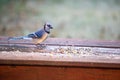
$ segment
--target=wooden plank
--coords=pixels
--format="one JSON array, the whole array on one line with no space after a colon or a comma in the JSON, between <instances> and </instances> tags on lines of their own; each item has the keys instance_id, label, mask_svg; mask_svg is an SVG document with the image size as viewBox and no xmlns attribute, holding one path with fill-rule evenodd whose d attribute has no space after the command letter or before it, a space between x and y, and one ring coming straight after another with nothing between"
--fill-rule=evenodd
<instances>
[{"instance_id":1,"label":"wooden plank","mask_svg":"<svg viewBox=\"0 0 120 80\"><path fill-rule=\"evenodd\" d=\"M74 67L58 67L50 66L52 67L48 66L0 66L0 80L15 80L13 79L22 80L66 80L64 79L69 80L120 80L120 69L110 69L94 68L84 68L78 67L80 68Z\"/></svg>"},{"instance_id":2,"label":"wooden plank","mask_svg":"<svg viewBox=\"0 0 120 80\"><path fill-rule=\"evenodd\" d=\"M95 62L76 62L72 61L74 62L66 61L68 62L64 61L45 61L31 60L0 60L0 64L3 65L17 65L15 66L19 65L23 65L26 66L24 65L31 66L43 66L41 65L46 66L59 66L74 67L78 67L93 68L109 68L116 69L120 69L120 64L118 63L98 63L97 61Z\"/></svg>"},{"instance_id":3,"label":"wooden plank","mask_svg":"<svg viewBox=\"0 0 120 80\"><path fill-rule=\"evenodd\" d=\"M88 47L99 47L114 48L120 48L120 41L95 41L85 40L75 39L71 39L57 38L48 38L47 40L41 43L42 44L53 45L68 46L73 46ZM10 40L9 42L7 38L1 38L0 40L0 44L22 44L35 45L31 40Z\"/></svg>"},{"instance_id":4,"label":"wooden plank","mask_svg":"<svg viewBox=\"0 0 120 80\"><path fill-rule=\"evenodd\" d=\"M66 39L50 38L48 39L44 42L39 45L35 45L32 41L28 40L22 40L8 41L8 39L6 38L1 38L0 45L0 50L11 50L9 51L17 50L24 51L22 52L1 52L0 55L0 64L7 64L24 65L43 65L60 66L73 66L90 67L96 67L113 68L120 68L120 43L115 41L104 42L100 41L97 42L93 41L84 41L73 39ZM25 51L27 50L29 51L29 54ZM33 52L34 50L34 53L30 53L31 52ZM86 55L81 55L81 54L85 54ZM36 52L38 53L35 53ZM72 57L69 57L70 56Z\"/></svg>"},{"instance_id":5,"label":"wooden plank","mask_svg":"<svg viewBox=\"0 0 120 80\"><path fill-rule=\"evenodd\" d=\"M4 52L0 53L0 64L11 65L9 64L18 65L42 65L57 66L72 66L87 67L96 67L111 68L120 68L120 56L118 55L115 56L115 55L108 57L107 55L107 57L104 55L98 56L94 55L90 56L92 55L79 55L81 56L76 55L76 56L72 54L68 54L52 53L47 53L31 52L32 53L22 52L17 51L15 52Z\"/></svg>"}]
</instances>

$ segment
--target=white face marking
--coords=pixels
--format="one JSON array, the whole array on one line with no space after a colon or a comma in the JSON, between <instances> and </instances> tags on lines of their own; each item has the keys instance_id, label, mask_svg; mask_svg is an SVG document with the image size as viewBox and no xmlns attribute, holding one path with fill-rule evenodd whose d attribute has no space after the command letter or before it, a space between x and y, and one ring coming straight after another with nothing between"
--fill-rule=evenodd
<instances>
[{"instance_id":1,"label":"white face marking","mask_svg":"<svg viewBox=\"0 0 120 80\"><path fill-rule=\"evenodd\" d=\"M50 31L50 29L53 29L49 27L51 26L52 27L50 23L46 23L44 27L45 27L45 31L51 32Z\"/></svg>"},{"instance_id":2,"label":"white face marking","mask_svg":"<svg viewBox=\"0 0 120 80\"><path fill-rule=\"evenodd\" d=\"M48 25L46 25L45 28L46 31L50 31L50 27L49 29Z\"/></svg>"}]
</instances>

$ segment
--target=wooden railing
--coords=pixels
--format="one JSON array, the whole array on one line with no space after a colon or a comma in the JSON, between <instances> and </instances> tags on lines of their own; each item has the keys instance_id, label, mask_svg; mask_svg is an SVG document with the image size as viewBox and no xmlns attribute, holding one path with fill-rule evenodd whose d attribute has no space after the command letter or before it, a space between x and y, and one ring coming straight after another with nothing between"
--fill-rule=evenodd
<instances>
[{"instance_id":1,"label":"wooden railing","mask_svg":"<svg viewBox=\"0 0 120 80\"><path fill-rule=\"evenodd\" d=\"M8 40L8 37L1 37L0 40L0 80L10 80L19 77L20 80L32 79L39 80L37 79L46 80L65 80L63 79L70 80L78 80L83 79L88 80L86 79L93 80L120 80L120 42L118 41L93 41L74 39L69 39L53 38L49 38L44 42L38 45L34 44L35 43L29 40L17 40L13 41Z\"/></svg>"}]
</instances>

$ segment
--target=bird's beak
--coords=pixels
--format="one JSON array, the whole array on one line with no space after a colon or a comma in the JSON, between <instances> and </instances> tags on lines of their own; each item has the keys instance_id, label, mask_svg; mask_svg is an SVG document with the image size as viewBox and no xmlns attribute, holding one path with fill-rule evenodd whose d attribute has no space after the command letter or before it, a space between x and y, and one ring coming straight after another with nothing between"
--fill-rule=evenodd
<instances>
[{"instance_id":1,"label":"bird's beak","mask_svg":"<svg viewBox=\"0 0 120 80\"><path fill-rule=\"evenodd\" d=\"M49 28L52 29L54 28L50 25Z\"/></svg>"},{"instance_id":2,"label":"bird's beak","mask_svg":"<svg viewBox=\"0 0 120 80\"><path fill-rule=\"evenodd\" d=\"M52 25L50 28L53 29Z\"/></svg>"}]
</instances>

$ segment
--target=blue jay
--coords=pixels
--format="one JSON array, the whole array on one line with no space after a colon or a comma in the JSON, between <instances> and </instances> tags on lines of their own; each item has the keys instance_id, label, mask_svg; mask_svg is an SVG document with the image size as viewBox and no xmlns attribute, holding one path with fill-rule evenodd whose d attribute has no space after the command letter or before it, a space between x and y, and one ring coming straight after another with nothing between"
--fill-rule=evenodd
<instances>
[{"instance_id":1,"label":"blue jay","mask_svg":"<svg viewBox=\"0 0 120 80\"><path fill-rule=\"evenodd\" d=\"M27 35L28 36L15 37L8 39L10 40L14 40L27 39L35 41L36 44L38 44L44 41L44 39L45 41L48 36L49 33L50 35L50 29L53 29L52 25L49 23L45 23L44 25L44 29L43 27L42 29L35 32Z\"/></svg>"}]
</instances>

